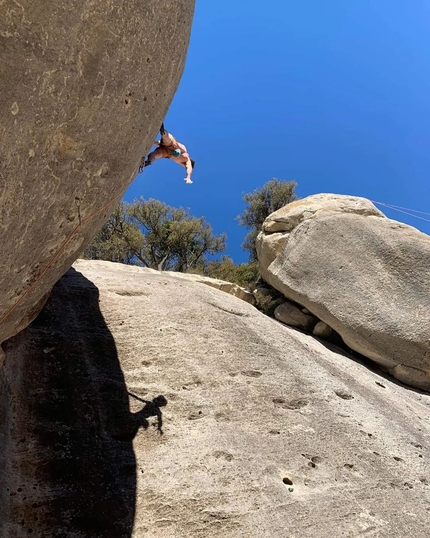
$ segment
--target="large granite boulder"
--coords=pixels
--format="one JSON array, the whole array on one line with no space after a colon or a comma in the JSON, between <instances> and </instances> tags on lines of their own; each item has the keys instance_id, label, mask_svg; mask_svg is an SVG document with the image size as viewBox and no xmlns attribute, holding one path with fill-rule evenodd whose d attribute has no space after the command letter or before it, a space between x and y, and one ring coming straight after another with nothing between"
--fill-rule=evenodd
<instances>
[{"instance_id":1,"label":"large granite boulder","mask_svg":"<svg viewBox=\"0 0 430 538\"><path fill-rule=\"evenodd\" d=\"M0 181L0 342L25 327L40 309L54 283L73 262L106 220L112 208L135 175L141 156L147 152L167 111L182 74L187 49L195 0L127 0L120 2L109 0L50 2L43 0L2 0L0 8L0 110L1 114Z\"/></svg>"},{"instance_id":2,"label":"large granite boulder","mask_svg":"<svg viewBox=\"0 0 430 538\"><path fill-rule=\"evenodd\" d=\"M430 237L411 227L383 217L368 201L345 196L345 201L336 208L340 195L320 195L321 211L307 212L308 199L293 203L289 221L289 205L282 209L282 221L274 214L267 220L258 240L257 248L263 278L288 298L302 305L340 334L348 346L383 366L397 378L409 384L430 390ZM276 230L278 248L274 249L272 235L273 223L277 223ZM329 212L325 208L329 205L333 205Z\"/></svg>"},{"instance_id":3,"label":"large granite boulder","mask_svg":"<svg viewBox=\"0 0 430 538\"><path fill-rule=\"evenodd\" d=\"M4 343L5 361L0 370L0 534L2 538L44 537L79 538L241 538L313 538L427 536L430 483L428 468L430 428L430 396L409 390L306 335L275 322L248 304L221 291L164 273L129 269L113 263L80 262L56 284L45 308L29 327Z\"/></svg>"},{"instance_id":4,"label":"large granite boulder","mask_svg":"<svg viewBox=\"0 0 430 538\"><path fill-rule=\"evenodd\" d=\"M344 195L328 194L316 194L290 203L269 215L263 224L262 232L257 239L257 250L259 262L263 272L275 259L282 249L292 231L304 221L333 213L350 213L365 216L374 216L385 217L385 215L374 206L372 202L364 198Z\"/></svg>"}]
</instances>

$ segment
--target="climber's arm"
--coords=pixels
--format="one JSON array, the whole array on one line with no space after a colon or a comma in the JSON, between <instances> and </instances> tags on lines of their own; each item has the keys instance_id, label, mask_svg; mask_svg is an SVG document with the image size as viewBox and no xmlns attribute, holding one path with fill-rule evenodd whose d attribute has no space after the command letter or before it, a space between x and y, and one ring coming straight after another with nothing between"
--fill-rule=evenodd
<instances>
[{"instance_id":1,"label":"climber's arm","mask_svg":"<svg viewBox=\"0 0 430 538\"><path fill-rule=\"evenodd\" d=\"M187 155L187 160L184 164L185 167L187 172L187 176L185 179L186 183L192 183L191 177L192 173L192 166L190 158Z\"/></svg>"}]
</instances>

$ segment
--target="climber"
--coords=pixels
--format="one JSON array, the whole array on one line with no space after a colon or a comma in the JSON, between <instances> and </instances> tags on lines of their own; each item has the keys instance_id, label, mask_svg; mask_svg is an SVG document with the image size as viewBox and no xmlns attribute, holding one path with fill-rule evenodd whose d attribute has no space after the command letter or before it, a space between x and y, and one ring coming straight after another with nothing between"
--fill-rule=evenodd
<instances>
[{"instance_id":1,"label":"climber","mask_svg":"<svg viewBox=\"0 0 430 538\"><path fill-rule=\"evenodd\" d=\"M190 157L185 146L177 141L164 127L162 123L160 130L161 140L153 143L159 147L147 155L146 161L143 157L139 169L139 173L143 171L144 167L148 166L154 163L155 160L162 158L167 158L172 160L185 168L187 172L187 177L183 180L188 184L194 183L191 179L191 175L195 165L195 161Z\"/></svg>"}]
</instances>

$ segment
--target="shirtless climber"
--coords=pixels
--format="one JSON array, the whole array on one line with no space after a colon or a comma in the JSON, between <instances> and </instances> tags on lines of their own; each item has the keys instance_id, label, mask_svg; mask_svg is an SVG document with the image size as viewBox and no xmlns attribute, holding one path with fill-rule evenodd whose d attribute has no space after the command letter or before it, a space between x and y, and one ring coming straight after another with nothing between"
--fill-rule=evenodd
<instances>
[{"instance_id":1,"label":"shirtless climber","mask_svg":"<svg viewBox=\"0 0 430 538\"><path fill-rule=\"evenodd\" d=\"M195 165L195 161L190 157L185 146L177 141L164 127L163 123L160 128L161 140L153 143L159 147L150 153L149 153L146 160L142 159L139 169L139 173L142 172L143 168L154 163L155 160L162 158L167 158L172 160L185 168L187 172L187 177L183 180L188 184L194 183L191 179L192 171Z\"/></svg>"}]
</instances>

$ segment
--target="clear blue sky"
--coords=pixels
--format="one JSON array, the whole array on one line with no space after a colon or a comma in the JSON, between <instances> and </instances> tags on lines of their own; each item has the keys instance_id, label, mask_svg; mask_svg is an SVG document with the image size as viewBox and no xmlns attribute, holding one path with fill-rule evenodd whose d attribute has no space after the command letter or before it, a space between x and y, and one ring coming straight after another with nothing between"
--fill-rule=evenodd
<instances>
[{"instance_id":1,"label":"clear blue sky","mask_svg":"<svg viewBox=\"0 0 430 538\"><path fill-rule=\"evenodd\" d=\"M136 178L124 197L130 201L140 196L159 199L171 205L189 208L194 216L206 216L216 233L226 232L228 236L227 254L237 263L247 261L247 253L240 247L246 232L234 218L243 211L242 193L255 190L273 177L297 180L299 197L324 192L357 195L430 213L430 69L430 3L426 0L303 0L297 3L284 0L219 0L215 2L197 0L191 40L184 76L165 121L166 127L185 145L196 162L192 185L185 185L183 169L169 160L159 161ZM430 234L430 223L382 208L389 217L406 222Z\"/></svg>"}]
</instances>

